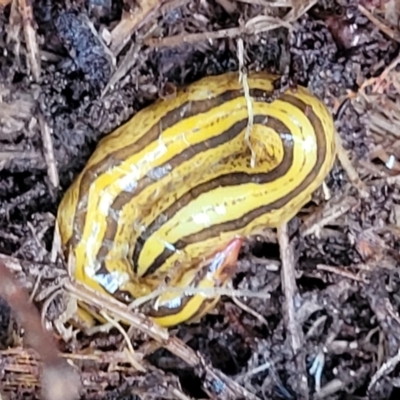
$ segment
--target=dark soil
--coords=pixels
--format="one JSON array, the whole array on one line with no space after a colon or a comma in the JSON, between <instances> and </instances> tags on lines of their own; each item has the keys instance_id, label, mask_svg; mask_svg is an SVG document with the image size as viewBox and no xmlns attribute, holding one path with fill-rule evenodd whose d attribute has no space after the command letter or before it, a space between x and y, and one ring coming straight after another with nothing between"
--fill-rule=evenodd
<instances>
[{"instance_id":1,"label":"dark soil","mask_svg":"<svg viewBox=\"0 0 400 400\"><path fill-rule=\"evenodd\" d=\"M282 86L306 85L331 108L343 145L369 196L364 198L338 159L326 182L332 196L324 213L338 206L346 209L307 235L299 227L306 217L321 211L324 202L320 195L291 225L291 240L295 249L295 270L298 293L296 301L297 317L304 335L303 355L308 371L309 399L397 399L400 395L398 355L400 347L399 290L400 181L396 179L397 170L386 168L383 153L397 157L397 129L388 130L373 121L386 121L390 126L400 127L395 106L400 107L396 67L392 72L382 93L372 93L369 86L361 95L356 93L367 79L379 76L398 54L399 44L384 34L360 11L358 1L322 1L294 21L291 33L284 27L253 35L243 35L247 70L263 69L282 75ZM95 32L111 31L130 7L138 13L137 5L128 3L89 0L68 6L59 2L37 1L32 5L41 55L41 81L35 83L27 67L26 42L9 4L1 14L0 47L1 106L0 111L0 254L24 260L24 284L31 291L50 287L62 272L41 270L43 265L52 263L51 253L56 211L62 195L85 164L98 141L173 86L187 84L204 76L238 70L238 37L200 41L156 48L143 44L143 37L154 28L152 37L167 37L183 33L205 33L236 27L255 16L266 15L266 9L256 2L214 1L182 2L150 18L133 36L117 58L117 66L134 45L136 61L111 88L105 89L113 74L113 57ZM261 399L301 399L299 374L286 330L281 279L279 245L264 238L244 244L233 286L237 289L268 292L270 296L239 299L262 319L240 307L229 297L223 297L214 314L203 319L199 325L183 325L170 332L204 357L207 362ZM88 365L76 361L84 376L97 378L84 386L84 399L180 398L167 388L181 386L182 392L194 399L210 398L204 391L203 377L167 350L159 349L148 356L147 372L141 375L124 363L118 368L107 359L97 360ZM11 398L38 398L37 388L19 379L12 367L22 362L17 353L8 350L20 347L19 331L6 303L0 301L0 341L5 352L0 354L0 383ZM68 343L60 342L60 348L68 354L91 354L95 348L104 352L114 352L125 342L117 329L89 338L80 333ZM60 184L54 187L49 176L39 116L49 125ZM323 362L321 377L309 370L318 358ZM270 11L282 17L289 9L274 7ZM62 310L53 305L49 311L57 316ZM389 368L371 379L386 362ZM385 100L395 107L389 114ZM34 298L40 309L44 299Z\"/></svg>"}]
</instances>

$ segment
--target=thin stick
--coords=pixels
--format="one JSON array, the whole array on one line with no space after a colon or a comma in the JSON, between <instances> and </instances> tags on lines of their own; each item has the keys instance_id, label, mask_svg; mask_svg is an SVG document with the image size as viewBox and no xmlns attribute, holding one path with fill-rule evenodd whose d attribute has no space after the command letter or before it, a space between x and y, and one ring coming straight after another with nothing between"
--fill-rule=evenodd
<instances>
[{"instance_id":1,"label":"thin stick","mask_svg":"<svg viewBox=\"0 0 400 400\"><path fill-rule=\"evenodd\" d=\"M363 5L359 4L358 7L361 13L365 15L373 24L377 26L379 30L380 30L389 37L397 42L400 42L400 34L396 31L388 27L363 6Z\"/></svg>"},{"instance_id":2,"label":"thin stick","mask_svg":"<svg viewBox=\"0 0 400 400\"><path fill-rule=\"evenodd\" d=\"M336 138L337 152L337 156L343 168L346 172L351 182L354 186L359 192L360 196L365 199L369 197L370 195L367 187L360 177L358 173L349 158L348 153L344 148L342 144L342 141L339 135L337 133Z\"/></svg>"},{"instance_id":3,"label":"thin stick","mask_svg":"<svg viewBox=\"0 0 400 400\"><path fill-rule=\"evenodd\" d=\"M39 122L41 130L44 150L43 148L44 157L48 168L48 175L51 183L56 190L59 186L59 177L55 159L53 142L51 136L50 129L43 116L44 115L39 115Z\"/></svg>"},{"instance_id":4,"label":"thin stick","mask_svg":"<svg viewBox=\"0 0 400 400\"><path fill-rule=\"evenodd\" d=\"M289 240L287 224L285 224L277 229L278 239L280 247L281 260L282 264L281 270L282 288L285 298L283 309L284 318L287 331L287 336L295 358L296 358L296 364L301 380L299 387L302 393L299 397L305 400L309 398L308 392L305 359L302 349L304 342L304 337L302 329L296 318L296 314L294 302L298 295L298 291L295 278L295 272L293 250Z\"/></svg>"},{"instance_id":5,"label":"thin stick","mask_svg":"<svg viewBox=\"0 0 400 400\"><path fill-rule=\"evenodd\" d=\"M188 34L188 33L171 36L163 38L151 38L144 40L144 44L151 47L173 47L181 45L184 43L188 43L193 44L198 42L229 38L234 39L244 35L248 35L250 36L279 28L286 27L288 30L292 28L288 23L278 18L267 16L258 16L246 22L245 24L238 27L229 28L216 31Z\"/></svg>"},{"instance_id":6,"label":"thin stick","mask_svg":"<svg viewBox=\"0 0 400 400\"><path fill-rule=\"evenodd\" d=\"M157 325L148 317L139 313L133 313L128 306L109 296L97 293L92 289L83 284L76 282L73 283L65 279L64 284L65 289L74 297L80 300L84 303L93 305L98 310L106 310L115 320L124 321L128 324L146 334L158 342L162 344L162 346L194 368L200 370L206 379L203 385L203 389L212 396L212 388L208 386L207 381L211 382L215 380L221 381L224 386L224 395L234 398L245 398L251 400L259 400L259 398L238 384L229 377L221 372L216 370L203 359L199 353L197 353L179 339L170 335L167 329Z\"/></svg>"},{"instance_id":7,"label":"thin stick","mask_svg":"<svg viewBox=\"0 0 400 400\"><path fill-rule=\"evenodd\" d=\"M37 40L36 32L33 26L34 20L33 12L31 2L24 0L18 0L19 11L22 19L23 28L27 49L29 66L31 70L34 79L37 83L39 81L41 73L41 61L39 48Z\"/></svg>"}]
</instances>

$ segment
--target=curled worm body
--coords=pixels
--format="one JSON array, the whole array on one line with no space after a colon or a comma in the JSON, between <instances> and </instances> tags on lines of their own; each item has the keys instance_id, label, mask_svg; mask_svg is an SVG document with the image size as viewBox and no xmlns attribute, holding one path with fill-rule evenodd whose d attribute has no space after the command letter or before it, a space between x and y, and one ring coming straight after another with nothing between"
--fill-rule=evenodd
<instances>
[{"instance_id":1,"label":"curled worm body","mask_svg":"<svg viewBox=\"0 0 400 400\"><path fill-rule=\"evenodd\" d=\"M75 277L100 291L135 298L149 293L168 277L169 285L181 286L211 287L224 285L231 275L232 255L237 256L241 238L258 233L268 227L276 227L292 218L322 183L332 167L335 157L335 133L333 119L326 106L303 87L298 87L296 92L287 91L270 103L275 76L264 73L253 73L248 77L254 126L247 141L246 134L249 118L247 102L236 73L227 73L219 76L208 77L179 90L173 99L161 100L142 110L115 131L101 140L84 169L67 191L59 207L58 220L62 240L67 253L72 252L75 260ZM160 325L170 326L202 316L214 303L200 295L184 296L168 295L149 312Z\"/></svg>"}]
</instances>

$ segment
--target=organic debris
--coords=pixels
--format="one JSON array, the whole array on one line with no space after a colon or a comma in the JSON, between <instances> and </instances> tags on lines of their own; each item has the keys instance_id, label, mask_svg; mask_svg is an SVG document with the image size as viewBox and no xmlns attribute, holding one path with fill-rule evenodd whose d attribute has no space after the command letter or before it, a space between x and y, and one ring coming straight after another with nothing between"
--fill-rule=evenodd
<instances>
[{"instance_id":1,"label":"organic debris","mask_svg":"<svg viewBox=\"0 0 400 400\"><path fill-rule=\"evenodd\" d=\"M243 0L169 0L147 1L99 0L60 2L13 0L1 2L0 113L0 297L0 393L14 399L76 399L79 388L84 399L112 398L169 399L341 399L345 397L387 399L399 396L399 346L400 154L399 140L400 124L399 9L396 0L297 1ZM303 211L287 225L245 241L232 285L222 291L223 297L214 311L198 324L180 326L169 330L159 327L138 311L142 298L128 306L95 292L73 281L68 274L70 266L64 258L54 217L62 195L84 166L99 140L157 98L169 99L178 87L205 76L234 70L245 84L248 71L264 70L281 75L278 92L304 84L331 109L337 129L338 158L327 180ZM85 332L70 324L79 300L101 313L106 323ZM119 320L129 321L130 328L121 325Z\"/></svg>"}]
</instances>

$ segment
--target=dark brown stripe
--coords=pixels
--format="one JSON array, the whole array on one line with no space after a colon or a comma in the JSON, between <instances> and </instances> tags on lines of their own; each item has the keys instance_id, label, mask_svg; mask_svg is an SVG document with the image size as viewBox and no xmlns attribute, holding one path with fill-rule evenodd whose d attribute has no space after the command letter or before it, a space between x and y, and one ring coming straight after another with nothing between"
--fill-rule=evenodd
<instances>
[{"instance_id":1,"label":"dark brown stripe","mask_svg":"<svg viewBox=\"0 0 400 400\"><path fill-rule=\"evenodd\" d=\"M208 111L216 107L243 95L243 90L229 90L211 99L187 102L175 109L169 112L152 126L144 135L135 142L113 153L109 154L103 159L89 168L83 174L80 184L77 209L86 210L88 201L88 194L90 186L97 177L111 168L115 168L122 164L124 160L133 154L141 151L152 142L156 140L163 131L171 127L180 121ZM82 212L76 212L74 223L75 231L82 233L86 222L86 211ZM267 98L272 94L259 89L253 90L255 96L265 98ZM74 234L71 240L71 245L75 246L80 239ZM126 135L132 128L126 128ZM133 130L138 127L133 126ZM97 147L96 151L101 150Z\"/></svg>"},{"instance_id":2,"label":"dark brown stripe","mask_svg":"<svg viewBox=\"0 0 400 400\"><path fill-rule=\"evenodd\" d=\"M172 244L175 249L180 250L193 243L200 242L213 237L217 238L222 232L227 232L245 227L249 222L274 209L282 208L290 201L307 188L317 175L325 160L327 145L323 126L319 118L307 104L291 95L284 95L280 97L285 101L289 102L299 108L302 112L306 113L314 128L316 134L317 148L317 160L315 166L305 179L290 193L286 196L272 203L257 208L235 220L229 221L204 229L197 233L189 235ZM234 185L251 182L267 183L286 173L292 162L292 155L293 147L285 148L285 156L283 161L275 170L265 174L258 174L250 175L237 173L224 177L215 178L218 182L221 178L225 183ZM155 272L175 251L165 248L163 252L154 261L146 272L144 276L147 276ZM214 180L207 183L204 189L193 188L192 190L201 193L205 190L211 190L219 185L210 185ZM134 265L136 265L141 249L134 254Z\"/></svg>"},{"instance_id":3,"label":"dark brown stripe","mask_svg":"<svg viewBox=\"0 0 400 400\"><path fill-rule=\"evenodd\" d=\"M111 207L117 215L124 205L131 201L134 196L138 196L142 190L161 179L170 172L170 170L189 160L199 154L222 145L232 140L240 134L246 127L248 122L247 119L236 123L226 131L217 136L215 136L210 139L196 144L178 154L156 169L164 172L157 175L157 180L150 178L154 173L155 168L147 174L147 176L138 181L137 185L134 192L121 192L115 199ZM111 218L107 222L107 226L102 245L97 255L97 260L102 260L108 254L109 250L108 244L113 240L116 234L117 222ZM260 124L266 120L265 115L258 115L254 117L254 122Z\"/></svg>"},{"instance_id":4,"label":"dark brown stripe","mask_svg":"<svg viewBox=\"0 0 400 400\"><path fill-rule=\"evenodd\" d=\"M282 161L274 170L264 173L257 173L251 174L243 172L236 172L218 176L193 188L185 194L162 213L162 219L157 219L150 224L144 233L143 232L136 242L133 254L133 261L134 271L137 272L139 257L145 242L151 235L157 231L164 222L170 220L177 212L202 194L213 190L219 187L236 186L250 182L263 184L274 181L281 176L287 173L293 161L293 143L287 140L287 136L290 135L289 128L280 121L270 116L266 119L264 115L262 121L267 126L275 130L282 137L284 149L284 155ZM166 260L169 256L173 254L172 250L167 251L166 248L163 253L159 256L146 272L145 277L155 272L161 265L157 260ZM254 124L259 122L254 118Z\"/></svg>"}]
</instances>

